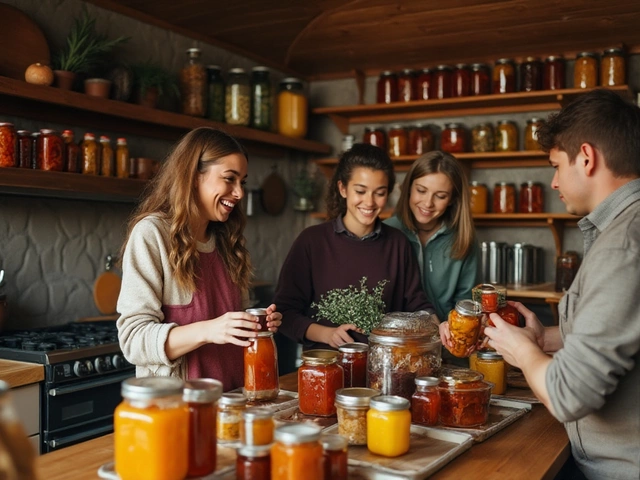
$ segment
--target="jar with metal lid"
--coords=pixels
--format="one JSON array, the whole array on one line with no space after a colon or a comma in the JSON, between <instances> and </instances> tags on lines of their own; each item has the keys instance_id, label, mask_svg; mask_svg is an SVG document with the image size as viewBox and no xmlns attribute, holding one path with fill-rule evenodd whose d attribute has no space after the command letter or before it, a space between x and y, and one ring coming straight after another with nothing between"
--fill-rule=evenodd
<instances>
[{"instance_id":1,"label":"jar with metal lid","mask_svg":"<svg viewBox=\"0 0 640 480\"><path fill-rule=\"evenodd\" d=\"M114 154L113 148L111 146L109 137L104 135L100 137L100 150L101 166L100 168L102 176L114 176L115 169Z\"/></svg>"},{"instance_id":2,"label":"jar with metal lid","mask_svg":"<svg viewBox=\"0 0 640 480\"><path fill-rule=\"evenodd\" d=\"M350 342L342 345L338 347L339 355L339 363L342 367L344 372L344 387L366 387L367 359L369 347L366 343Z\"/></svg>"},{"instance_id":3,"label":"jar with metal lid","mask_svg":"<svg viewBox=\"0 0 640 480\"><path fill-rule=\"evenodd\" d=\"M252 339L250 346L244 348L244 383L243 392L248 401L259 401L272 400L278 397L279 389L279 383L277 351L274 339L274 332L266 331L259 331L256 338Z\"/></svg>"},{"instance_id":4,"label":"jar with metal lid","mask_svg":"<svg viewBox=\"0 0 640 480\"><path fill-rule=\"evenodd\" d=\"M189 410L183 399L183 381L174 377L144 377L127 379L121 384L123 400L114 412L114 450L115 470L121 480L181 480L187 476L189 464Z\"/></svg>"},{"instance_id":5,"label":"jar with metal lid","mask_svg":"<svg viewBox=\"0 0 640 480\"><path fill-rule=\"evenodd\" d=\"M126 138L120 137L117 141L115 160L116 166L116 176L119 178L129 178L129 162L130 160L129 151Z\"/></svg>"},{"instance_id":6,"label":"jar with metal lid","mask_svg":"<svg viewBox=\"0 0 640 480\"><path fill-rule=\"evenodd\" d=\"M507 366L502 356L495 352L491 351L482 351L477 353L476 365L476 371L477 371L483 374L485 380L493 384L491 391L492 394L499 395L506 393L507 383Z\"/></svg>"},{"instance_id":7,"label":"jar with metal lid","mask_svg":"<svg viewBox=\"0 0 640 480\"><path fill-rule=\"evenodd\" d=\"M558 293L569 289L579 269L579 258L576 252L569 251L558 256L556 262L556 268L555 289Z\"/></svg>"},{"instance_id":8,"label":"jar with metal lid","mask_svg":"<svg viewBox=\"0 0 640 480\"><path fill-rule=\"evenodd\" d=\"M229 73L225 91L225 120L227 124L235 125L248 126L250 122L250 90L249 79L244 69L240 68L231 68Z\"/></svg>"},{"instance_id":9,"label":"jar with metal lid","mask_svg":"<svg viewBox=\"0 0 640 480\"><path fill-rule=\"evenodd\" d=\"M335 399L336 391L344 387L344 373L342 368L338 363L338 351L316 349L303 352L302 357L303 364L298 370L299 408L302 413L308 415L331 416L336 414Z\"/></svg>"},{"instance_id":10,"label":"jar with metal lid","mask_svg":"<svg viewBox=\"0 0 640 480\"><path fill-rule=\"evenodd\" d=\"M515 68L512 60L510 59L503 58L496 61L493 71L493 94L497 93L502 94L515 92L516 88L516 81Z\"/></svg>"},{"instance_id":11,"label":"jar with metal lid","mask_svg":"<svg viewBox=\"0 0 640 480\"><path fill-rule=\"evenodd\" d=\"M47 129L41 129L37 142L37 149L38 153L37 160L37 168L42 170L51 171L64 171L64 145L62 139L55 130Z\"/></svg>"},{"instance_id":12,"label":"jar with metal lid","mask_svg":"<svg viewBox=\"0 0 640 480\"><path fill-rule=\"evenodd\" d=\"M466 132L464 128L461 124L453 123L447 123L441 133L441 144L440 149L445 152L450 153L462 153L466 151Z\"/></svg>"},{"instance_id":13,"label":"jar with metal lid","mask_svg":"<svg viewBox=\"0 0 640 480\"><path fill-rule=\"evenodd\" d=\"M324 479L339 480L348 480L348 446L347 441L343 436L334 434L324 434L320 436L320 441L323 451Z\"/></svg>"},{"instance_id":14,"label":"jar with metal lid","mask_svg":"<svg viewBox=\"0 0 640 480\"><path fill-rule=\"evenodd\" d=\"M386 151L387 149L387 134L383 129L376 127L370 126L372 127L365 127L364 132L363 139L363 143L367 143L381 148Z\"/></svg>"},{"instance_id":15,"label":"jar with metal lid","mask_svg":"<svg viewBox=\"0 0 640 480\"><path fill-rule=\"evenodd\" d=\"M453 427L471 427L485 424L488 420L491 391L493 384L483 380L483 375L478 372L466 369L449 369L442 372L438 388L441 400L440 421L443 425Z\"/></svg>"},{"instance_id":16,"label":"jar with metal lid","mask_svg":"<svg viewBox=\"0 0 640 480\"><path fill-rule=\"evenodd\" d=\"M246 409L247 399L242 393L223 393L218 402L218 406L216 426L217 437L218 443L234 443L240 441L240 428L242 417L242 412Z\"/></svg>"},{"instance_id":17,"label":"jar with metal lid","mask_svg":"<svg viewBox=\"0 0 640 480\"><path fill-rule=\"evenodd\" d=\"M209 65L206 67L207 75L208 94L207 99L207 117L211 120L218 122L225 122L225 83L221 73L221 68L216 65Z\"/></svg>"},{"instance_id":18,"label":"jar with metal lid","mask_svg":"<svg viewBox=\"0 0 640 480\"><path fill-rule=\"evenodd\" d=\"M489 67L484 64L477 63L471 65L470 91L470 95L473 96L487 95L491 93Z\"/></svg>"},{"instance_id":19,"label":"jar with metal lid","mask_svg":"<svg viewBox=\"0 0 640 480\"><path fill-rule=\"evenodd\" d=\"M477 153L493 151L495 146L494 131L492 125L489 123L481 123L472 128L472 150Z\"/></svg>"},{"instance_id":20,"label":"jar with metal lid","mask_svg":"<svg viewBox=\"0 0 640 480\"><path fill-rule=\"evenodd\" d=\"M0 125L0 167L17 167L17 157L16 153L17 149L17 138L15 129L12 123L2 122Z\"/></svg>"},{"instance_id":21,"label":"jar with metal lid","mask_svg":"<svg viewBox=\"0 0 640 480\"><path fill-rule=\"evenodd\" d=\"M377 84L377 103L386 104L398 101L398 79L396 74L391 71L383 71L380 75Z\"/></svg>"},{"instance_id":22,"label":"jar with metal lid","mask_svg":"<svg viewBox=\"0 0 640 480\"><path fill-rule=\"evenodd\" d=\"M410 445L410 428L411 424L410 401L402 397L390 395L381 395L370 399L370 408L367 414L367 448L372 453L388 457L396 457L408 452Z\"/></svg>"},{"instance_id":23,"label":"jar with metal lid","mask_svg":"<svg viewBox=\"0 0 640 480\"><path fill-rule=\"evenodd\" d=\"M411 69L404 69L398 76L398 100L403 102L407 102L412 101L417 99L417 76L415 71Z\"/></svg>"},{"instance_id":24,"label":"jar with metal lid","mask_svg":"<svg viewBox=\"0 0 640 480\"><path fill-rule=\"evenodd\" d=\"M310 424L287 424L277 428L275 432L275 443L271 450L271 460L272 464L271 475L271 480L324 480L324 463L322 446L319 442L321 431L320 427Z\"/></svg>"},{"instance_id":25,"label":"jar with metal lid","mask_svg":"<svg viewBox=\"0 0 640 480\"><path fill-rule=\"evenodd\" d=\"M31 135L32 146L31 161L31 168L36 170L37 166L37 159L38 153L37 146L39 135L40 137L40 133L39 131L37 132L33 132Z\"/></svg>"},{"instance_id":26,"label":"jar with metal lid","mask_svg":"<svg viewBox=\"0 0 640 480\"><path fill-rule=\"evenodd\" d=\"M384 316L381 322L371 333L369 337L368 378L370 387L378 390L385 395L397 395L410 400L415 390L415 378L421 376L431 376L441 363L441 344L439 332L439 322L436 316L423 311L409 313L401 312L388 313Z\"/></svg>"},{"instance_id":27,"label":"jar with metal lid","mask_svg":"<svg viewBox=\"0 0 640 480\"><path fill-rule=\"evenodd\" d=\"M408 151L407 145L408 143L408 136L406 128L401 125L394 125L389 128L388 135L388 153L390 157L397 157L407 155Z\"/></svg>"},{"instance_id":28,"label":"jar with metal lid","mask_svg":"<svg viewBox=\"0 0 640 480\"><path fill-rule=\"evenodd\" d=\"M440 406L440 395L437 387L440 381L435 377L419 377L415 379L416 387L416 392L412 395L411 405L412 423L427 426L432 426L437 424L439 420Z\"/></svg>"},{"instance_id":29,"label":"jar with metal lid","mask_svg":"<svg viewBox=\"0 0 640 480\"><path fill-rule=\"evenodd\" d=\"M242 413L242 418L240 432L240 440L243 445L249 445L253 446L264 445L268 445L273 442L274 428L273 412L267 408L254 407L245 409Z\"/></svg>"},{"instance_id":30,"label":"jar with metal lid","mask_svg":"<svg viewBox=\"0 0 640 480\"><path fill-rule=\"evenodd\" d=\"M182 113L188 115L200 117L204 117L206 109L207 79L206 71L200 60L201 50L198 48L190 48L186 51L188 58L187 62L180 72L180 89L182 104Z\"/></svg>"},{"instance_id":31,"label":"jar with metal lid","mask_svg":"<svg viewBox=\"0 0 640 480\"><path fill-rule=\"evenodd\" d=\"M515 123L511 121L503 120L498 122L495 134L495 151L499 152L516 151L518 150L518 129Z\"/></svg>"},{"instance_id":32,"label":"jar with metal lid","mask_svg":"<svg viewBox=\"0 0 640 480\"><path fill-rule=\"evenodd\" d=\"M543 188L541 184L532 181L528 181L521 184L520 192L519 213L541 213L544 211L543 196Z\"/></svg>"},{"instance_id":33,"label":"jar with metal lid","mask_svg":"<svg viewBox=\"0 0 640 480\"><path fill-rule=\"evenodd\" d=\"M268 328L267 313L267 309L258 307L256 308L249 308L244 311L250 314L256 316L259 324L262 331L266 331Z\"/></svg>"},{"instance_id":34,"label":"jar with metal lid","mask_svg":"<svg viewBox=\"0 0 640 480\"><path fill-rule=\"evenodd\" d=\"M542 65L539 58L535 57L527 57L520 65L520 91L535 91L542 90Z\"/></svg>"},{"instance_id":35,"label":"jar with metal lid","mask_svg":"<svg viewBox=\"0 0 640 480\"><path fill-rule=\"evenodd\" d=\"M434 150L434 136L428 126L424 126L420 124L416 124L415 126L409 129L408 136L408 155L421 155L430 151Z\"/></svg>"},{"instance_id":36,"label":"jar with metal lid","mask_svg":"<svg viewBox=\"0 0 640 480\"><path fill-rule=\"evenodd\" d=\"M506 182L499 182L494 185L493 200L493 213L515 213L515 207L516 203L515 198L516 197L514 185Z\"/></svg>"},{"instance_id":37,"label":"jar with metal lid","mask_svg":"<svg viewBox=\"0 0 640 480\"><path fill-rule=\"evenodd\" d=\"M471 91L471 72L468 65L464 64L457 64L453 70L452 79L452 97L465 97L470 95Z\"/></svg>"},{"instance_id":38,"label":"jar with metal lid","mask_svg":"<svg viewBox=\"0 0 640 480\"><path fill-rule=\"evenodd\" d=\"M620 48L611 48L605 50L601 59L600 68L600 86L613 86L624 85L626 80L626 62L623 50Z\"/></svg>"},{"instance_id":39,"label":"jar with metal lid","mask_svg":"<svg viewBox=\"0 0 640 480\"><path fill-rule=\"evenodd\" d=\"M519 326L519 314L517 310L507 303L507 291L504 286L489 284L480 284L472 288L472 299L481 304L483 313L487 314L496 313L504 319L508 323L514 326ZM489 316L486 322L491 326L495 326ZM482 340L483 334L482 331L480 340Z\"/></svg>"},{"instance_id":40,"label":"jar with metal lid","mask_svg":"<svg viewBox=\"0 0 640 480\"><path fill-rule=\"evenodd\" d=\"M189 411L188 436L189 466L187 475L191 477L208 475L214 472L216 468L217 449L216 432L216 417L217 403L222 393L223 386L221 382L215 379L192 379L185 383L183 394L183 399L186 403Z\"/></svg>"},{"instance_id":41,"label":"jar with metal lid","mask_svg":"<svg viewBox=\"0 0 640 480\"><path fill-rule=\"evenodd\" d=\"M308 109L308 101L304 91L302 81L296 78L286 78L279 83L278 104L278 130L280 134L290 137L297 138L303 138L307 135Z\"/></svg>"},{"instance_id":42,"label":"jar with metal lid","mask_svg":"<svg viewBox=\"0 0 640 480\"><path fill-rule=\"evenodd\" d=\"M430 99L441 99L450 98L452 95L452 70L450 66L446 65L438 65L432 73L430 88Z\"/></svg>"},{"instance_id":43,"label":"jar with metal lid","mask_svg":"<svg viewBox=\"0 0 640 480\"><path fill-rule=\"evenodd\" d=\"M449 351L455 356L461 358L466 357L469 349L476 345L482 324L482 318L483 314L480 304L472 300L460 300L456 304L454 309L450 311L448 318L450 333L453 346Z\"/></svg>"},{"instance_id":44,"label":"jar with metal lid","mask_svg":"<svg viewBox=\"0 0 640 480\"><path fill-rule=\"evenodd\" d=\"M252 67L251 80L251 127L267 131L271 129L272 111L272 92L270 76L270 72L268 68L263 66Z\"/></svg>"},{"instance_id":45,"label":"jar with metal lid","mask_svg":"<svg viewBox=\"0 0 640 480\"><path fill-rule=\"evenodd\" d=\"M261 446L253 446L243 445L237 450L236 465L236 480L271 480L271 445Z\"/></svg>"},{"instance_id":46,"label":"jar with metal lid","mask_svg":"<svg viewBox=\"0 0 640 480\"><path fill-rule=\"evenodd\" d=\"M372 388L351 387L339 389L336 393L336 398L335 403L337 411L338 427L338 433L346 438L350 445L366 445L367 441L367 430L366 415L369 408L369 402L371 398L380 395L380 391Z\"/></svg>"},{"instance_id":47,"label":"jar with metal lid","mask_svg":"<svg viewBox=\"0 0 640 480\"><path fill-rule=\"evenodd\" d=\"M432 71L428 68L423 68L418 77L418 93L417 95L419 100L426 100L430 99L430 86L432 78Z\"/></svg>"},{"instance_id":48,"label":"jar with metal lid","mask_svg":"<svg viewBox=\"0 0 640 480\"><path fill-rule=\"evenodd\" d=\"M564 58L557 56L550 56L545 59L543 70L543 89L546 90L562 89L566 87L565 78L565 63Z\"/></svg>"},{"instance_id":49,"label":"jar with metal lid","mask_svg":"<svg viewBox=\"0 0 640 480\"><path fill-rule=\"evenodd\" d=\"M79 173L79 146L74 141L74 134L72 130L64 130L62 133L62 137L64 145L64 170L68 172L75 173Z\"/></svg>"},{"instance_id":50,"label":"jar with metal lid","mask_svg":"<svg viewBox=\"0 0 640 480\"><path fill-rule=\"evenodd\" d=\"M98 145L95 139L95 135L92 133L85 133L83 141L80 147L81 165L83 174L97 175L98 173L99 156Z\"/></svg>"},{"instance_id":51,"label":"jar with metal lid","mask_svg":"<svg viewBox=\"0 0 640 480\"><path fill-rule=\"evenodd\" d=\"M470 205L471 213L476 214L486 213L488 210L488 191L487 186L476 181L472 181L470 187Z\"/></svg>"},{"instance_id":52,"label":"jar with metal lid","mask_svg":"<svg viewBox=\"0 0 640 480\"><path fill-rule=\"evenodd\" d=\"M527 122L525 129L524 149L528 151L536 151L540 150L540 146L537 140L537 132L544 122L544 120L537 118L530 118Z\"/></svg>"},{"instance_id":53,"label":"jar with metal lid","mask_svg":"<svg viewBox=\"0 0 640 480\"><path fill-rule=\"evenodd\" d=\"M17 166L20 168L31 168L32 158L32 149L31 132L24 130L17 130ZM78 146L74 144L76 148L76 156L77 158ZM76 164L77 166L77 159Z\"/></svg>"},{"instance_id":54,"label":"jar with metal lid","mask_svg":"<svg viewBox=\"0 0 640 480\"><path fill-rule=\"evenodd\" d=\"M592 88L598 86L598 62L597 55L592 52L581 52L576 57L574 64L574 88Z\"/></svg>"}]
</instances>

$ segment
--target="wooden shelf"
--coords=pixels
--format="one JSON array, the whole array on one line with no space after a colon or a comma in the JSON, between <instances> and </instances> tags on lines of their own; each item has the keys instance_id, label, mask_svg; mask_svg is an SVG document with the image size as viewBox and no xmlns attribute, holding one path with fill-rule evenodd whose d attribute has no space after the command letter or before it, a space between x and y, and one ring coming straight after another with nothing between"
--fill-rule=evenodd
<instances>
[{"instance_id":1,"label":"wooden shelf","mask_svg":"<svg viewBox=\"0 0 640 480\"><path fill-rule=\"evenodd\" d=\"M313 109L314 114L328 115L343 133L348 134L350 124L370 123L374 124L402 120L412 120L458 116L499 114L557 110L580 94L584 93L587 89L562 89L531 92L523 92L443 99L439 100L420 100L408 102L396 102L389 104L376 104L332 107L321 107ZM631 98L631 92L628 86L607 87L619 94Z\"/></svg>"},{"instance_id":2,"label":"wooden shelf","mask_svg":"<svg viewBox=\"0 0 640 480\"><path fill-rule=\"evenodd\" d=\"M311 140L291 138L278 134L240 126L229 125L208 120L123 102L93 97L80 93L68 91L53 87L34 85L7 77L0 77L0 113L30 118L47 122L66 123L80 127L88 127L163 139L175 140L190 130L200 126L208 126L221 129L241 140L251 151L266 155L280 156L288 150L294 150L314 154L327 155L332 151L329 145Z\"/></svg>"}]
</instances>

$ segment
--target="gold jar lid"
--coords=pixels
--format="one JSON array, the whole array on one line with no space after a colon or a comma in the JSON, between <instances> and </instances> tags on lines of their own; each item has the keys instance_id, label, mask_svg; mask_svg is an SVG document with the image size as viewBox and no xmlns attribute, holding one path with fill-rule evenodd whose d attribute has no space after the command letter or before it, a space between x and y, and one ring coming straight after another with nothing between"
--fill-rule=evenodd
<instances>
[{"instance_id":1,"label":"gold jar lid","mask_svg":"<svg viewBox=\"0 0 640 480\"><path fill-rule=\"evenodd\" d=\"M440 374L439 381L445 383L451 386L455 386L484 380L484 376L482 373L468 369L460 368L458 369L443 369Z\"/></svg>"},{"instance_id":2,"label":"gold jar lid","mask_svg":"<svg viewBox=\"0 0 640 480\"><path fill-rule=\"evenodd\" d=\"M302 353L302 359L305 364L313 366L316 365L327 365L332 364L337 362L338 358L338 352L333 350L319 349L315 349L313 350L309 350Z\"/></svg>"},{"instance_id":3,"label":"gold jar lid","mask_svg":"<svg viewBox=\"0 0 640 480\"><path fill-rule=\"evenodd\" d=\"M338 350L343 353L366 353L369 349L369 345L364 343L358 342L349 342L339 346Z\"/></svg>"},{"instance_id":4,"label":"gold jar lid","mask_svg":"<svg viewBox=\"0 0 640 480\"><path fill-rule=\"evenodd\" d=\"M374 397L379 396L381 392L377 389L360 387L348 387L339 389L336 391L335 402L336 406L347 407L369 407L370 399Z\"/></svg>"}]
</instances>

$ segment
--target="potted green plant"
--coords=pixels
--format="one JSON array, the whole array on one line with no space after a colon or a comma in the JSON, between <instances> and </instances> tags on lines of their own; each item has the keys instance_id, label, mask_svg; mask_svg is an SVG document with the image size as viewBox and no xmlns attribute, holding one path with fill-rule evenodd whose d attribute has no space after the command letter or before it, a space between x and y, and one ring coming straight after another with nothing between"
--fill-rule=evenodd
<instances>
[{"instance_id":1,"label":"potted green plant","mask_svg":"<svg viewBox=\"0 0 640 480\"><path fill-rule=\"evenodd\" d=\"M294 208L295 210L304 211L308 211L313 210L314 206L312 202L318 190L318 186L316 181L306 168L299 171L293 181L293 191L298 196L298 200Z\"/></svg>"},{"instance_id":2,"label":"potted green plant","mask_svg":"<svg viewBox=\"0 0 640 480\"><path fill-rule=\"evenodd\" d=\"M153 62L148 62L132 66L134 90L137 103L155 109L158 98L166 94L171 94L175 96L179 96L179 90L176 77L172 75L163 68Z\"/></svg>"}]
</instances>

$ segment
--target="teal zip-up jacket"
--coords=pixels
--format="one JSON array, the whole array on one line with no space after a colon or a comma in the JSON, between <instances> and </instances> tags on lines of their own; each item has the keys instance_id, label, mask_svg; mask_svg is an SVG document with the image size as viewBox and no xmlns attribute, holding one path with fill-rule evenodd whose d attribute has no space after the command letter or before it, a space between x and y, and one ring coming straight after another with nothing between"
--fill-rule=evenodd
<instances>
[{"instance_id":1,"label":"teal zip-up jacket","mask_svg":"<svg viewBox=\"0 0 640 480\"><path fill-rule=\"evenodd\" d=\"M452 259L451 254L451 249L453 242L453 232L444 225L430 238L426 245L422 246L417 233L413 232L404 226L399 218L395 215L383 222L388 225L397 228L402 231L409 240L419 264L423 289L434 306L438 317L442 321L447 321L448 314L454 307L458 300L471 299L471 290L478 282L478 265L479 249L476 242L472 251L462 260Z\"/></svg>"}]
</instances>

